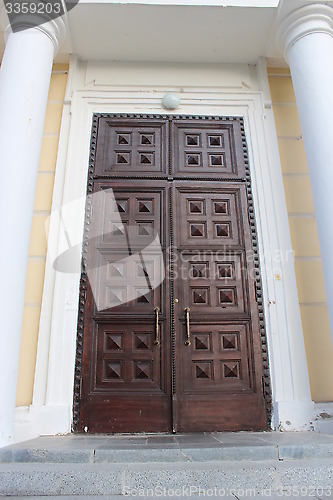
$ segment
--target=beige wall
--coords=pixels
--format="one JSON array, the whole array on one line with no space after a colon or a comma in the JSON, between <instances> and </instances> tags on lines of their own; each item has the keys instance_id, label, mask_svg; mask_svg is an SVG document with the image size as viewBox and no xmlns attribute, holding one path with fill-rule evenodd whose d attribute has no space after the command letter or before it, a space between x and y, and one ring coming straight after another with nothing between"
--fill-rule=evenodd
<instances>
[{"instance_id":1,"label":"beige wall","mask_svg":"<svg viewBox=\"0 0 333 500\"><path fill-rule=\"evenodd\" d=\"M309 371L312 397L315 402L333 401L333 349L329 324L319 244L310 181L301 130L289 69L268 68L268 73L275 118L287 205L293 250L295 254L295 265L297 284L305 343Z\"/></svg>"},{"instance_id":2,"label":"beige wall","mask_svg":"<svg viewBox=\"0 0 333 500\"><path fill-rule=\"evenodd\" d=\"M50 213L51 208L53 187L61 120L68 70L68 64L55 64L53 68L50 87L39 168L31 235L27 275L21 344L17 396L17 406L26 406L32 403L33 386L36 358L39 324L45 267L46 247L45 222Z\"/></svg>"}]
</instances>

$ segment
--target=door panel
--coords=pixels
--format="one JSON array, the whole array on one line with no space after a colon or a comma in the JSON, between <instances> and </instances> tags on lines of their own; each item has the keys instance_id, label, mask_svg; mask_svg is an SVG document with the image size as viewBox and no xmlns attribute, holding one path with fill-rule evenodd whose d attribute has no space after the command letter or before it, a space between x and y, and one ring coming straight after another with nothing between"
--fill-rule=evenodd
<instances>
[{"instance_id":1,"label":"door panel","mask_svg":"<svg viewBox=\"0 0 333 500\"><path fill-rule=\"evenodd\" d=\"M99 121L95 171L95 176L105 177L116 176L129 176L155 175L162 176L167 174L168 145L167 124L167 120L134 119L130 120L119 117L111 119L102 116Z\"/></svg>"},{"instance_id":2,"label":"door panel","mask_svg":"<svg viewBox=\"0 0 333 500\"><path fill-rule=\"evenodd\" d=\"M211 248L214 247L242 245L243 243L242 226L239 226L239 222L241 213L241 204L239 187L228 187L217 190L211 189L205 192L200 189L196 185L192 184L187 187L180 187L178 191L178 201L179 213L186 215L181 219L182 227L178 228L179 234L179 245L184 246L207 247Z\"/></svg>"},{"instance_id":3,"label":"door panel","mask_svg":"<svg viewBox=\"0 0 333 500\"><path fill-rule=\"evenodd\" d=\"M198 314L216 314L220 315L221 311L225 313L244 314L248 311L248 304L246 292L246 282L242 272L244 268L244 255L238 251L237 255L224 252L221 256L221 251L214 252L201 250L199 252L179 251L180 266L179 271L183 279L179 284L179 288L178 295L183 298L183 304L191 308L191 312L192 316Z\"/></svg>"},{"instance_id":4,"label":"door panel","mask_svg":"<svg viewBox=\"0 0 333 500\"><path fill-rule=\"evenodd\" d=\"M223 120L208 120L199 124L197 120L180 120L173 120L172 126L173 170L173 174L177 177L214 177L218 179L222 177L227 178L244 177L245 173L243 154L240 130L240 125L238 121L227 122Z\"/></svg>"},{"instance_id":5,"label":"door panel","mask_svg":"<svg viewBox=\"0 0 333 500\"><path fill-rule=\"evenodd\" d=\"M253 244L254 221L249 222L253 210L242 121L235 118L186 119L179 117L134 117L100 115L94 119L91 152L92 161L88 186L94 201L88 199L86 233L88 239L83 248L86 263L81 286L79 329L84 322L82 369L77 364L76 379L80 382L78 431L97 432L190 432L252 430L267 429L267 421L263 385L262 341L264 317L257 304L258 264L257 251ZM82 341L78 336L78 353Z\"/></svg>"}]
</instances>

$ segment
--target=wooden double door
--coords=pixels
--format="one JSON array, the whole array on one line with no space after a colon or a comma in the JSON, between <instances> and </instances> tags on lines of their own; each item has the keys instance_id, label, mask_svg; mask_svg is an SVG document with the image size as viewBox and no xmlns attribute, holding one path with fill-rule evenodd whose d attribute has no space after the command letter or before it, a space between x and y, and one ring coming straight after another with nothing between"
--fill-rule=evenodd
<instances>
[{"instance_id":1,"label":"wooden double door","mask_svg":"<svg viewBox=\"0 0 333 500\"><path fill-rule=\"evenodd\" d=\"M93 195L87 205L85 265L81 287L84 292L81 322L84 328L76 376L80 379L78 430L93 432L176 432L239 430L259 430L267 428L267 405L264 398L263 343L263 319L258 308L258 290L260 282L254 226L250 216L253 210L249 181L246 176L247 156L242 119L189 119L178 117L130 117L98 115L94 117L89 185Z\"/></svg>"}]
</instances>

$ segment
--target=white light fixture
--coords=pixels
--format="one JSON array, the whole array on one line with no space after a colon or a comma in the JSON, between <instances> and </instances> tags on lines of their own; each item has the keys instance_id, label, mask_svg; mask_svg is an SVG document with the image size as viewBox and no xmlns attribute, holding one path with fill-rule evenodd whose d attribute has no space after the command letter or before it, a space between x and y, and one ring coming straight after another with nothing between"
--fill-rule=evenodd
<instances>
[{"instance_id":1,"label":"white light fixture","mask_svg":"<svg viewBox=\"0 0 333 500\"><path fill-rule=\"evenodd\" d=\"M162 100L162 104L165 109L173 110L179 107L180 99L178 95L173 93L169 93L165 95Z\"/></svg>"}]
</instances>

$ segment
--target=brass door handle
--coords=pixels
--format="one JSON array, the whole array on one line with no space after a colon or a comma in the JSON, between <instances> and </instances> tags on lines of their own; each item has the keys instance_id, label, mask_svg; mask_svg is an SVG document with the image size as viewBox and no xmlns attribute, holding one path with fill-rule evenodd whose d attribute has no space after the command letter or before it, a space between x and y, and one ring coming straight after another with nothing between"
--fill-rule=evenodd
<instances>
[{"instance_id":1,"label":"brass door handle","mask_svg":"<svg viewBox=\"0 0 333 500\"><path fill-rule=\"evenodd\" d=\"M190 309L191 308L187 307L183 310L185 311L186 321L186 337L185 344L186 346L190 346L191 345L190 332Z\"/></svg>"},{"instance_id":2,"label":"brass door handle","mask_svg":"<svg viewBox=\"0 0 333 500\"><path fill-rule=\"evenodd\" d=\"M155 310L155 338L154 345L159 346L160 344L160 340L159 321L159 315L160 309L159 307L155 307L154 312Z\"/></svg>"}]
</instances>

